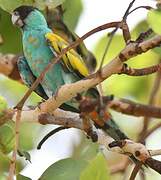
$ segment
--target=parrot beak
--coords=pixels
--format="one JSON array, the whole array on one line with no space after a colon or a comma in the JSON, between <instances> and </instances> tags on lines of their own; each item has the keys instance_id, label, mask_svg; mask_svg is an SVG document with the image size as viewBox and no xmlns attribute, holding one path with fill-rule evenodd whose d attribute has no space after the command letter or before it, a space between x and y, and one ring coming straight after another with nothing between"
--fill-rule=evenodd
<instances>
[{"instance_id":1,"label":"parrot beak","mask_svg":"<svg viewBox=\"0 0 161 180\"><path fill-rule=\"evenodd\" d=\"M19 27L23 27L24 25L24 24L19 15L15 13L12 13L12 17L11 20L12 18L12 23L17 26Z\"/></svg>"}]
</instances>

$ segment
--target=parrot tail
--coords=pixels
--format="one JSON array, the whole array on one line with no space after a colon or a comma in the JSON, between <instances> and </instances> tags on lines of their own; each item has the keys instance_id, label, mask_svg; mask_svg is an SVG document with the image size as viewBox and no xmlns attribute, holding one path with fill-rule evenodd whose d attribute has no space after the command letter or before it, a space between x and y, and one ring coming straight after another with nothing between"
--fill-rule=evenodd
<instances>
[{"instance_id":1,"label":"parrot tail","mask_svg":"<svg viewBox=\"0 0 161 180\"><path fill-rule=\"evenodd\" d=\"M118 126L112 118L111 118L107 120L102 127L98 127L105 131L110 137L111 137L115 140L118 140L129 139L126 134L122 132Z\"/></svg>"}]
</instances>

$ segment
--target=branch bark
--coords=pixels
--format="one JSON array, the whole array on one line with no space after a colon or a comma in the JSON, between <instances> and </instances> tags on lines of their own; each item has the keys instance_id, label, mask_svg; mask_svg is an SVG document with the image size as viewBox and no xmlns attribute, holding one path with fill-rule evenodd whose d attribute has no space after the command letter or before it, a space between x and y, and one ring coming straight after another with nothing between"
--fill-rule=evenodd
<instances>
[{"instance_id":1,"label":"branch bark","mask_svg":"<svg viewBox=\"0 0 161 180\"><path fill-rule=\"evenodd\" d=\"M159 64L144 68L140 69L137 69L126 66L127 65L123 66L123 67L120 73L118 74L125 74L131 76L143 76L155 73L156 72L161 70L161 63L159 63Z\"/></svg>"},{"instance_id":2,"label":"branch bark","mask_svg":"<svg viewBox=\"0 0 161 180\"><path fill-rule=\"evenodd\" d=\"M18 80L19 81L21 80L17 65L17 61L19 57L19 56L12 54L4 54L6 55L0 54L0 73L5 75L14 80Z\"/></svg>"},{"instance_id":3,"label":"branch bark","mask_svg":"<svg viewBox=\"0 0 161 180\"><path fill-rule=\"evenodd\" d=\"M52 97L45 102L40 105L40 109L44 112L52 112L62 104L67 101L76 96L76 94L87 90L90 88L95 86L102 82L103 80L109 78L112 74L116 74L120 72L122 68L124 62L133 57L137 55L148 51L148 50L158 46L161 42L161 36L157 35L150 39L143 42L139 44L137 43L131 43L125 47L125 49L121 51L119 55L115 58L108 64L103 67L101 71L101 76L99 72L95 72L97 73L91 75L87 78L71 84L67 84L60 87L57 93L56 93L54 97Z\"/></svg>"},{"instance_id":4,"label":"branch bark","mask_svg":"<svg viewBox=\"0 0 161 180\"><path fill-rule=\"evenodd\" d=\"M161 118L161 108L159 107L154 106L150 105L146 105L134 102L130 100L125 99L121 99L115 100L115 99L110 102L109 103L108 107L118 112L120 112L124 114L135 116L144 116L148 117Z\"/></svg>"},{"instance_id":5,"label":"branch bark","mask_svg":"<svg viewBox=\"0 0 161 180\"><path fill-rule=\"evenodd\" d=\"M137 143L131 140L126 140L126 139L119 142L118 143L112 139L113 138L107 136L103 131L98 129L97 131L98 139L97 143L98 143L104 146L110 151L130 156L131 155L132 155L137 159L142 162L146 164L150 167L155 170L159 173L161 173L160 169L161 163L161 162L157 161L157 167L155 163L156 161L150 157L154 155L160 154L160 150L154 151L148 151L144 145L140 143ZM77 113L66 111L60 109L56 109L52 114L50 113L42 113L40 109L36 108L35 110L25 110L21 112L21 122L25 121L27 122L40 123L44 125L49 124L54 124L61 125L65 127L73 127L82 130L84 129L82 119L81 119L79 114ZM17 116L17 113L19 114L19 112L14 111L15 113L12 120L16 120ZM112 143L113 144L115 145L113 147Z\"/></svg>"}]
</instances>

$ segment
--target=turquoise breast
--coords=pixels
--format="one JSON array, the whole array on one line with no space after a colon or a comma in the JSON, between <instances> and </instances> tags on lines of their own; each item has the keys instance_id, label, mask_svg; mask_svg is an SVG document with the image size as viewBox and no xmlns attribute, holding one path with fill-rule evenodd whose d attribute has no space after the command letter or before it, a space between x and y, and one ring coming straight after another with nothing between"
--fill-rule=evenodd
<instances>
[{"instance_id":1,"label":"turquoise breast","mask_svg":"<svg viewBox=\"0 0 161 180\"><path fill-rule=\"evenodd\" d=\"M37 28L36 30L28 31L24 31L23 36L23 46L24 54L31 69L33 73L36 77L38 77L44 69L51 61L54 57L54 55L53 53L50 49L47 43L45 38L45 34L51 30L49 30L39 29L39 32L37 32L38 30ZM63 79L62 70L61 64L59 63L57 64L47 72L42 83L41 83L45 91L50 98L56 91L59 87L65 83Z\"/></svg>"}]
</instances>

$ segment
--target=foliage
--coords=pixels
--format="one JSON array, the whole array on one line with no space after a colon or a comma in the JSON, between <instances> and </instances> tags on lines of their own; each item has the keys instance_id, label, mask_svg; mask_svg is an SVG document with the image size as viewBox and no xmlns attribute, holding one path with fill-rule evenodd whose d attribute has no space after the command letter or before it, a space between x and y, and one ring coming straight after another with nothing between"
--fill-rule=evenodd
<instances>
[{"instance_id":1,"label":"foliage","mask_svg":"<svg viewBox=\"0 0 161 180\"><path fill-rule=\"evenodd\" d=\"M161 10L151 10L150 12L149 10L147 21L148 19L148 22L150 26L153 30L155 33L160 34L161 34L161 28L160 30L161 22Z\"/></svg>"},{"instance_id":2,"label":"foliage","mask_svg":"<svg viewBox=\"0 0 161 180\"><path fill-rule=\"evenodd\" d=\"M73 152L72 157L60 160L54 163L46 169L44 173L41 175L40 180L51 180L49 179L64 180L106 180L110 179L108 171L108 166L104 158L98 151L98 146L88 141L83 137L81 142L78 146L73 144ZM83 9L83 5L81 0L5 0L0 0L0 44L2 37L3 42L0 46L0 53L9 54L7 53L22 54L21 33L17 28L12 26L10 14L13 9L21 5L32 5L42 10L43 11L47 6L53 8L61 4L65 12L64 15L64 20L70 30L74 30L79 22L79 19ZM146 102L148 101L147 97L149 96L154 75L151 75L147 77L129 77L125 75L115 75L104 81L103 86L105 94L113 94L119 97L129 97L138 101ZM27 163L25 159L32 162L32 158L27 151L35 149L35 143L39 138L40 134L44 128L41 126L24 123L21 124L20 141L20 152L23 157L19 163L19 167L17 171L17 180L30 180L30 178L24 176L19 173ZM26 87L17 82L11 80L0 75L0 119L4 114L4 110L15 105L26 91ZM0 179L6 179L6 174L10 160L9 154L12 150L14 145L14 122L9 121L0 127ZM150 26L156 34L161 34L161 10L150 10L146 19L138 23L131 31L132 39L134 40L139 36L140 32L146 31ZM142 55L136 57L130 60L129 65L136 68L145 67L158 63L161 55L161 48L155 48ZM114 37L108 53L105 58L104 64L106 64L120 52L124 48L125 44L121 34L116 34ZM128 134L132 133L135 139L136 138L136 133L135 126L139 130L140 125L138 122L129 124L132 119L128 116L123 116L116 114L113 115L126 132ZM94 50L93 51L97 59L98 66L100 63L109 37L105 33L94 46ZM33 93L29 100L26 102L30 105L34 105L41 101L41 98ZM117 161L116 156L112 156L113 160ZM128 121L128 129L126 123ZM161 100L159 99L159 104Z\"/></svg>"},{"instance_id":3,"label":"foliage","mask_svg":"<svg viewBox=\"0 0 161 180\"><path fill-rule=\"evenodd\" d=\"M107 171L106 164L106 162L102 154L98 154L94 159L89 162L85 161L87 160L77 159L68 158L63 160L58 161L50 166L42 175L40 178L40 180L50 180L54 179L61 180L87 180L85 179L92 180L108 180L109 178Z\"/></svg>"},{"instance_id":4,"label":"foliage","mask_svg":"<svg viewBox=\"0 0 161 180\"><path fill-rule=\"evenodd\" d=\"M82 5L82 4L81 0L66 0L63 5L64 11L65 11L64 16L64 21L68 26L71 30L74 30L77 24L83 8Z\"/></svg>"},{"instance_id":5,"label":"foliage","mask_svg":"<svg viewBox=\"0 0 161 180\"><path fill-rule=\"evenodd\" d=\"M19 175L18 174L16 178L18 179L16 180L31 180L31 179L27 177L20 174Z\"/></svg>"},{"instance_id":6,"label":"foliage","mask_svg":"<svg viewBox=\"0 0 161 180\"><path fill-rule=\"evenodd\" d=\"M5 97L0 96L0 118L3 114L3 111L6 110L8 105L7 106L7 101L3 98Z\"/></svg>"},{"instance_id":7,"label":"foliage","mask_svg":"<svg viewBox=\"0 0 161 180\"><path fill-rule=\"evenodd\" d=\"M10 17L11 18L9 14L0 8L0 33L4 42L1 46L0 44L0 52L3 53L20 53L22 51L21 44L21 36L20 32L17 28L12 25L11 21ZM17 42L17 44L15 47L15 42Z\"/></svg>"},{"instance_id":8,"label":"foliage","mask_svg":"<svg viewBox=\"0 0 161 180\"><path fill-rule=\"evenodd\" d=\"M61 180L70 180L72 179L79 180L80 175L82 170L86 167L86 161L82 160L77 160L69 158L66 159L58 161L52 165L44 172L40 178L40 180L50 180L54 179Z\"/></svg>"},{"instance_id":9,"label":"foliage","mask_svg":"<svg viewBox=\"0 0 161 180\"><path fill-rule=\"evenodd\" d=\"M130 96L135 97L137 100L141 100L146 101L146 99L143 99L148 96L149 92L144 90L151 88L151 82L153 78L153 75L146 77L147 76L139 77L132 77L124 75L114 75L107 80L103 82L104 90L106 94L110 94L112 91L114 95L116 95L121 97L124 96ZM156 48L155 50L151 50L145 53L135 57L131 59L128 63L129 66L136 68L141 68L152 65L157 64L158 60L160 56L156 54ZM104 64L106 64L112 59L124 48L125 44L122 35L116 34L113 39L108 53L105 58ZM101 60L103 53L102 48L104 51L107 42L109 38L108 36L103 36L97 43L94 49L94 52L98 60L98 65ZM147 30L148 26L145 20L143 21L138 23L132 31L131 35L134 41L138 36L139 32L143 32ZM138 92L138 85L140 89Z\"/></svg>"},{"instance_id":10,"label":"foliage","mask_svg":"<svg viewBox=\"0 0 161 180\"><path fill-rule=\"evenodd\" d=\"M91 161L85 169L81 174L80 180L87 180L85 179L92 180L109 180L110 178L107 171L106 162L102 154L99 154L92 160Z\"/></svg>"},{"instance_id":11,"label":"foliage","mask_svg":"<svg viewBox=\"0 0 161 180\"><path fill-rule=\"evenodd\" d=\"M45 0L16 0L12 1L8 0L0 0L0 7L6 11L11 13L14 9L22 5L30 5L35 6L40 9L42 10L45 9L46 6L52 7L53 8L63 3L65 1L63 0L49 0L51 1Z\"/></svg>"}]
</instances>

